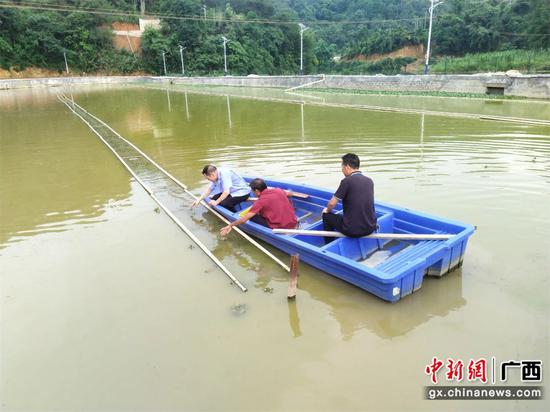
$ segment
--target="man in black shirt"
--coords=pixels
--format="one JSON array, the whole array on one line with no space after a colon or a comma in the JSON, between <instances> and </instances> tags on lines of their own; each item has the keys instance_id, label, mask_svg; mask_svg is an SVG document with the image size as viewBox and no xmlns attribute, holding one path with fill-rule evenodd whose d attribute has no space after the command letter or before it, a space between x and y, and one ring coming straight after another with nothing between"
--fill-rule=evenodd
<instances>
[{"instance_id":1,"label":"man in black shirt","mask_svg":"<svg viewBox=\"0 0 550 412\"><path fill-rule=\"evenodd\" d=\"M342 171L345 177L341 182L337 190L323 211L322 217L325 231L330 231L335 230L341 232L350 237L361 237L371 234L376 228L377 222L374 205L374 186L373 182L369 177L365 176L359 171L360 159L356 154L348 153L342 157ZM343 214L332 214L331 211L337 204L339 200L343 203ZM325 243L328 243L335 238L325 237Z\"/></svg>"}]
</instances>

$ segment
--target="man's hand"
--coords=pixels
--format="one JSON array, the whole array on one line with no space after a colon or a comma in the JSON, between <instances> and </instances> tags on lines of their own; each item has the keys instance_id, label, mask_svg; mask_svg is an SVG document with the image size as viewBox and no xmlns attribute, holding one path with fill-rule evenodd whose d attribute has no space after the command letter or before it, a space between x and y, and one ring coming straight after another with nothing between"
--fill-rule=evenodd
<instances>
[{"instance_id":1,"label":"man's hand","mask_svg":"<svg viewBox=\"0 0 550 412\"><path fill-rule=\"evenodd\" d=\"M210 200L208 204L211 206L217 206L218 204L216 201L212 200Z\"/></svg>"},{"instance_id":2,"label":"man's hand","mask_svg":"<svg viewBox=\"0 0 550 412\"><path fill-rule=\"evenodd\" d=\"M232 230L232 226L230 225L228 225L224 227L220 230L220 234L223 238L224 237Z\"/></svg>"},{"instance_id":3,"label":"man's hand","mask_svg":"<svg viewBox=\"0 0 550 412\"><path fill-rule=\"evenodd\" d=\"M324 209L323 208L322 214L328 213L332 213L331 212L337 204L339 200L339 199L334 196L329 200L329 201Z\"/></svg>"},{"instance_id":4,"label":"man's hand","mask_svg":"<svg viewBox=\"0 0 550 412\"><path fill-rule=\"evenodd\" d=\"M194 201L191 206L193 208L197 207L201 202L201 199L198 199Z\"/></svg>"}]
</instances>

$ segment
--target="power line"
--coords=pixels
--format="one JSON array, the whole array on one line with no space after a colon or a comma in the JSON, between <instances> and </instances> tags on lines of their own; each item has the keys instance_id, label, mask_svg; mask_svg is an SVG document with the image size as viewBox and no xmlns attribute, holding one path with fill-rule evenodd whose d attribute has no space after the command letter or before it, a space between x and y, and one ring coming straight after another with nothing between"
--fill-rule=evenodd
<instances>
[{"instance_id":1,"label":"power line","mask_svg":"<svg viewBox=\"0 0 550 412\"><path fill-rule=\"evenodd\" d=\"M220 23L249 24L293 25L299 24L299 21L291 21L260 19L242 19L234 20L223 18L217 18L200 16L186 15L167 15L152 13L145 15L135 12L117 10L101 8L92 8L80 7L50 3L37 4L23 1L16 3L4 0L0 0L0 8L22 9L46 11L51 11L75 13L86 13L98 15L122 16L139 18L141 17L170 20L191 21L208 21ZM367 20L338 20L334 21L324 20L319 20L305 21L308 25L355 24L375 24L396 22L417 21L422 21L425 17L412 17L414 18ZM535 37L550 36L550 33L517 33L493 32L496 34L512 36ZM438 19L434 16L434 20Z\"/></svg>"},{"instance_id":2,"label":"power line","mask_svg":"<svg viewBox=\"0 0 550 412\"><path fill-rule=\"evenodd\" d=\"M206 17L197 15L166 15L155 13L150 13L144 16L136 12L124 11L109 9L76 7L51 3L46 3L39 5L22 1L18 3L14 3L4 0L0 0L0 8L26 9L33 10L83 13L102 15L122 16L141 18L142 17L171 20L206 21L216 22L245 24L249 23L262 24L285 25L296 25L298 21L275 20L263 19L242 19L234 20L223 18ZM390 19L352 20L338 20L334 21L324 20L320 20L304 21L310 25L351 24L370 24L413 21L420 21L424 17L411 17L413 18Z\"/></svg>"},{"instance_id":3,"label":"power line","mask_svg":"<svg viewBox=\"0 0 550 412\"><path fill-rule=\"evenodd\" d=\"M502 35L517 36L550 36L550 33L516 33L498 32L494 32L494 33Z\"/></svg>"},{"instance_id":4,"label":"power line","mask_svg":"<svg viewBox=\"0 0 550 412\"><path fill-rule=\"evenodd\" d=\"M54 8L61 11L72 11L93 12L91 11L100 12L104 12L111 13L115 12L126 13L131 13L131 10L117 10L112 8L90 7L75 6L68 4L50 3L52 2L43 1L38 4L35 2L22 0L15 3L11 0L0 0L0 8L2 3L12 6L25 6L25 8L33 9Z\"/></svg>"}]
</instances>

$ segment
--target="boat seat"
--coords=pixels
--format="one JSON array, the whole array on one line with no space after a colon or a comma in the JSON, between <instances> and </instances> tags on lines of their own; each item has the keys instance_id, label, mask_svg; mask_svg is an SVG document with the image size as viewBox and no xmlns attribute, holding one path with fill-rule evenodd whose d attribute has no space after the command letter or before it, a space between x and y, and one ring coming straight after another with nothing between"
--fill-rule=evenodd
<instances>
[{"instance_id":1,"label":"boat seat","mask_svg":"<svg viewBox=\"0 0 550 412\"><path fill-rule=\"evenodd\" d=\"M425 255L428 251L441 245L441 241L437 240L424 240L412 245L393 255L383 262L376 266L376 269L385 272L394 272L398 270L400 266L405 265Z\"/></svg>"}]
</instances>

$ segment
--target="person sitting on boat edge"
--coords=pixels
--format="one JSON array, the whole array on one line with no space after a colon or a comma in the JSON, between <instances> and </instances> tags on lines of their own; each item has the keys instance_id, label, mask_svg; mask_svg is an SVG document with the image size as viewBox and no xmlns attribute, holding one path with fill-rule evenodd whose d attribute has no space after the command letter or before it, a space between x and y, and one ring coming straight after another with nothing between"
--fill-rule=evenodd
<instances>
[{"instance_id":1,"label":"person sitting on boat edge","mask_svg":"<svg viewBox=\"0 0 550 412\"><path fill-rule=\"evenodd\" d=\"M211 195L211 199L208 203L212 206L220 205L235 213L236 211L235 206L240 203L247 200L250 195L250 189L245 180L237 173L230 169L221 167L219 168L213 165L204 165L202 173L207 180L211 182L209 186L206 190L191 206L196 207L204 199Z\"/></svg>"},{"instance_id":2,"label":"person sitting on boat edge","mask_svg":"<svg viewBox=\"0 0 550 412\"><path fill-rule=\"evenodd\" d=\"M292 195L292 192L287 192L278 188L268 188L264 180L260 178L255 178L250 183L250 189L258 198L250 209L245 215L221 229L220 234L225 237L231 231L232 227L237 226L250 220L258 224L268 227L272 229L277 228L292 229L296 228L298 222L295 213L294 209L288 197Z\"/></svg>"},{"instance_id":3,"label":"person sitting on boat edge","mask_svg":"<svg viewBox=\"0 0 550 412\"><path fill-rule=\"evenodd\" d=\"M329 231L336 230L350 237L360 237L368 235L377 229L377 221L374 204L374 185L373 181L359 170L360 164L360 158L355 154L349 153L342 156L341 170L345 177L341 182L337 190L323 211L322 216L323 220L324 230ZM343 205L343 214L335 214L331 213L332 209L336 206L340 199ZM325 245L335 238L325 237Z\"/></svg>"}]
</instances>

